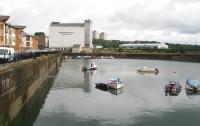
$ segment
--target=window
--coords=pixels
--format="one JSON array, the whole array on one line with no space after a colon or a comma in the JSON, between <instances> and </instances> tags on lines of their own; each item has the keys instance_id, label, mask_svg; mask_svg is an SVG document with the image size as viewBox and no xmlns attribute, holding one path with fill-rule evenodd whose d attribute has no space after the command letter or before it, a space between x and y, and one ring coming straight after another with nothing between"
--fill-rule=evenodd
<instances>
[{"instance_id":1,"label":"window","mask_svg":"<svg viewBox=\"0 0 200 126\"><path fill-rule=\"evenodd\" d=\"M0 49L0 55L7 54L8 52L8 50L4 49Z\"/></svg>"},{"instance_id":2,"label":"window","mask_svg":"<svg viewBox=\"0 0 200 126\"><path fill-rule=\"evenodd\" d=\"M9 44L12 44L12 38L13 37L9 36Z\"/></svg>"},{"instance_id":3,"label":"window","mask_svg":"<svg viewBox=\"0 0 200 126\"><path fill-rule=\"evenodd\" d=\"M5 29L2 27L5 25L1 24L0 27L1 29Z\"/></svg>"},{"instance_id":4,"label":"window","mask_svg":"<svg viewBox=\"0 0 200 126\"><path fill-rule=\"evenodd\" d=\"M29 47L30 47L30 42L26 42L26 46Z\"/></svg>"},{"instance_id":5,"label":"window","mask_svg":"<svg viewBox=\"0 0 200 126\"><path fill-rule=\"evenodd\" d=\"M5 33L8 33L9 29L8 25L7 27L6 25Z\"/></svg>"},{"instance_id":6,"label":"window","mask_svg":"<svg viewBox=\"0 0 200 126\"><path fill-rule=\"evenodd\" d=\"M3 36L1 36L1 41L3 41Z\"/></svg>"},{"instance_id":7,"label":"window","mask_svg":"<svg viewBox=\"0 0 200 126\"><path fill-rule=\"evenodd\" d=\"M30 36L27 36L26 39L26 41L30 41Z\"/></svg>"},{"instance_id":8,"label":"window","mask_svg":"<svg viewBox=\"0 0 200 126\"><path fill-rule=\"evenodd\" d=\"M9 35L12 35L12 30L13 29L9 28Z\"/></svg>"}]
</instances>

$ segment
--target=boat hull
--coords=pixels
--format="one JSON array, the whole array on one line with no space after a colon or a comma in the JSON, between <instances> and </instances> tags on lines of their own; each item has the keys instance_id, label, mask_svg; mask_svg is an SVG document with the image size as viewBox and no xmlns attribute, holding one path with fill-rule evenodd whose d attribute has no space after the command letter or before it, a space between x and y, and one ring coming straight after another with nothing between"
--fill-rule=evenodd
<instances>
[{"instance_id":1,"label":"boat hull","mask_svg":"<svg viewBox=\"0 0 200 126\"><path fill-rule=\"evenodd\" d=\"M123 86L123 84L109 84L108 87L115 89L121 89Z\"/></svg>"},{"instance_id":2,"label":"boat hull","mask_svg":"<svg viewBox=\"0 0 200 126\"><path fill-rule=\"evenodd\" d=\"M190 90L199 91L200 89L200 82L196 80L191 80L193 79L189 78L186 80L186 84L185 88Z\"/></svg>"},{"instance_id":3,"label":"boat hull","mask_svg":"<svg viewBox=\"0 0 200 126\"><path fill-rule=\"evenodd\" d=\"M82 69L83 71L92 70L97 70L97 67L83 67Z\"/></svg>"},{"instance_id":4,"label":"boat hull","mask_svg":"<svg viewBox=\"0 0 200 126\"><path fill-rule=\"evenodd\" d=\"M107 89L109 87L107 83L95 83L97 88L106 88Z\"/></svg>"}]
</instances>

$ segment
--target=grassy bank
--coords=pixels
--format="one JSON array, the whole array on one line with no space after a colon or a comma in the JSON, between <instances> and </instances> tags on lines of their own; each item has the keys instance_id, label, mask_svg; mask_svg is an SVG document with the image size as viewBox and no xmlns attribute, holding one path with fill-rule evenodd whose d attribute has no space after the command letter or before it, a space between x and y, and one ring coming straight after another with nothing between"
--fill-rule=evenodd
<instances>
[{"instance_id":1,"label":"grassy bank","mask_svg":"<svg viewBox=\"0 0 200 126\"><path fill-rule=\"evenodd\" d=\"M94 54L98 56L101 55L111 55L117 58L130 58L147 59L156 59L167 60L184 61L196 62L200 62L200 50L196 49L197 50L191 49L185 50L179 49L155 50L133 50L127 49L111 48L107 48L105 49L96 49L94 50Z\"/></svg>"}]
</instances>

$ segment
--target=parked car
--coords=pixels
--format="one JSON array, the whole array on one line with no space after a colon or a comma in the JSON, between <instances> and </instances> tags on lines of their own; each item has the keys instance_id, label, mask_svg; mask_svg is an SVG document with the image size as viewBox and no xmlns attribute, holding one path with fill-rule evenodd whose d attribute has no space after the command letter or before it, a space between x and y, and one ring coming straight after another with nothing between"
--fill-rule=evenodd
<instances>
[{"instance_id":1,"label":"parked car","mask_svg":"<svg viewBox=\"0 0 200 126\"><path fill-rule=\"evenodd\" d=\"M9 61L13 61L15 57L15 52L14 48L4 47L0 47L0 59L2 60Z\"/></svg>"}]
</instances>

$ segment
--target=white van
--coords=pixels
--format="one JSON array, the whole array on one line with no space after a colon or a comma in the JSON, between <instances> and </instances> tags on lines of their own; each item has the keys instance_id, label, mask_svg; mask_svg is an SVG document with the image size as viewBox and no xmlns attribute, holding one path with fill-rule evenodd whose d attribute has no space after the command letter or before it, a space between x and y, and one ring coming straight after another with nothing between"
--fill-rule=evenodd
<instances>
[{"instance_id":1,"label":"white van","mask_svg":"<svg viewBox=\"0 0 200 126\"><path fill-rule=\"evenodd\" d=\"M13 61L15 57L15 52L14 48L4 47L0 47L0 59L11 61Z\"/></svg>"}]
</instances>

